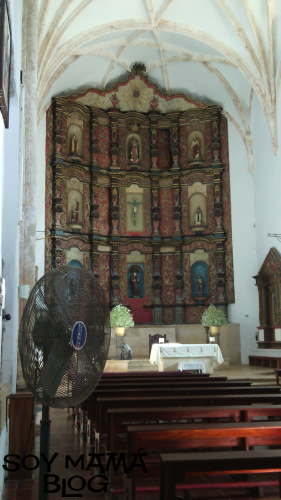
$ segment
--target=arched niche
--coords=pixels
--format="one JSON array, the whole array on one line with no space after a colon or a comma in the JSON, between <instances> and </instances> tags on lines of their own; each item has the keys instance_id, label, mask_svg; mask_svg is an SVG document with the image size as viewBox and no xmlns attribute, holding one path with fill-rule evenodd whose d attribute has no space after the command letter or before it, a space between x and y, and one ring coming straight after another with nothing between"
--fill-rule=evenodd
<instances>
[{"instance_id":1,"label":"arched niche","mask_svg":"<svg viewBox=\"0 0 281 500\"><path fill-rule=\"evenodd\" d=\"M191 270L191 278L192 292L192 296L195 300L202 301L209 297L209 268L207 263L203 261L197 261L192 265Z\"/></svg>"},{"instance_id":2,"label":"arched niche","mask_svg":"<svg viewBox=\"0 0 281 500\"><path fill-rule=\"evenodd\" d=\"M71 266L81 269L83 268L83 265L77 260L72 260L67 264L70 266Z\"/></svg>"},{"instance_id":3,"label":"arched niche","mask_svg":"<svg viewBox=\"0 0 281 500\"><path fill-rule=\"evenodd\" d=\"M76 156L83 157L84 149L83 131L81 127L75 123L73 123L69 125L67 133L68 141L68 155L72 156Z\"/></svg>"},{"instance_id":4,"label":"arched niche","mask_svg":"<svg viewBox=\"0 0 281 500\"><path fill-rule=\"evenodd\" d=\"M83 252L77 247L71 247L70 249L66 251L66 263L67 265L71 265L82 269L83 267Z\"/></svg>"},{"instance_id":5,"label":"arched niche","mask_svg":"<svg viewBox=\"0 0 281 500\"><path fill-rule=\"evenodd\" d=\"M197 130L193 130L189 135L187 141L187 154L188 162L191 163L200 163L205 161L205 145L204 136L202 132Z\"/></svg>"},{"instance_id":6,"label":"arched niche","mask_svg":"<svg viewBox=\"0 0 281 500\"><path fill-rule=\"evenodd\" d=\"M189 221L190 229L197 232L203 231L207 227L208 223L207 202L206 196L203 193L197 192L190 196L189 201L189 213L190 219Z\"/></svg>"},{"instance_id":7,"label":"arched niche","mask_svg":"<svg viewBox=\"0 0 281 500\"><path fill-rule=\"evenodd\" d=\"M138 298L145 298L145 255L138 251L132 251L127 257L127 297L130 298L136 298L136 296L134 297L134 288L133 281L136 277L137 281L138 294Z\"/></svg>"},{"instance_id":8,"label":"arched niche","mask_svg":"<svg viewBox=\"0 0 281 500\"><path fill-rule=\"evenodd\" d=\"M68 192L68 223L69 227L81 229L83 225L84 217L83 201L83 197L81 191L77 189L70 189Z\"/></svg>"},{"instance_id":9,"label":"arched niche","mask_svg":"<svg viewBox=\"0 0 281 500\"><path fill-rule=\"evenodd\" d=\"M135 133L131 133L127 135L126 144L126 163L132 167L137 167L141 165L142 159L142 143L141 139L139 135Z\"/></svg>"}]
</instances>

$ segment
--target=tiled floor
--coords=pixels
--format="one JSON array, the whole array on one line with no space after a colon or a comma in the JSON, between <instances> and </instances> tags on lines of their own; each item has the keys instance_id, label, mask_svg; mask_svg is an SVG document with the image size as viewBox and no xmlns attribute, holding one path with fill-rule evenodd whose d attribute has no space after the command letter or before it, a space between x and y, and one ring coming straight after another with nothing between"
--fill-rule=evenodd
<instances>
[{"instance_id":1,"label":"tiled floor","mask_svg":"<svg viewBox=\"0 0 281 500\"><path fill-rule=\"evenodd\" d=\"M81 471L79 467L66 469L65 466L65 456L70 454L73 459L77 459L82 453L87 461L87 451L73 423L72 416L65 410L50 409L51 424L50 457L55 453L59 453L52 467L51 474L57 474L60 479L59 484L62 485L63 477L67 481L73 476L81 476L87 481L94 475L93 470L87 471ZM250 378L259 383L275 383L275 376L273 370L253 367L231 367L230 370L215 372L215 375L225 375L231 378ZM190 499L202 499L211 500L222 499L226 500L249 499L257 498L246 491L241 489L232 490L222 489L218 490L207 490L201 491L195 490L190 493ZM49 500L57 500L63 498L67 498L87 500L105 500L105 494L101 492L90 492L86 486L83 490L79 492L81 496L70 496L76 492L70 491L68 487L64 493L61 488L57 493L49 493ZM16 494L12 499L19 500L35 500L39 499L39 490L38 469L34 474L33 482L24 482ZM277 500L279 497L277 488L268 487L264 489L264 497L273 500ZM17 485L13 483L6 483L3 492L2 500L7 499L15 490ZM137 495L137 500L155 500L159 497L158 493L151 493L148 492ZM37 433L35 441L35 455L39 456L40 452L40 437ZM77 479L72 481L73 488L80 487L82 479ZM138 484L142 484L147 481L147 476L144 478L139 477ZM121 476L117 479L117 485L122 487L122 479ZM155 479L153 478L149 480L150 484L156 484ZM120 494L120 500L124 500L124 496ZM198 481L203 481L203 478L199 478ZM180 491L179 495L183 496Z\"/></svg>"}]
</instances>

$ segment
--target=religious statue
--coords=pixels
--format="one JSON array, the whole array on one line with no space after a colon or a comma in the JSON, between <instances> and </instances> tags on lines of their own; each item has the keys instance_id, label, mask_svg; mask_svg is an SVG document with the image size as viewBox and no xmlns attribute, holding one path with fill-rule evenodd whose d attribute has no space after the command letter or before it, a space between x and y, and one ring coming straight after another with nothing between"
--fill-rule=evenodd
<instances>
[{"instance_id":1,"label":"religious statue","mask_svg":"<svg viewBox=\"0 0 281 500\"><path fill-rule=\"evenodd\" d=\"M133 202L128 202L128 205L132 208L133 212L133 223L134 227L136 225L137 215L138 207L143 203L141 202L137 202L137 199L135 198L134 197Z\"/></svg>"},{"instance_id":2,"label":"religious statue","mask_svg":"<svg viewBox=\"0 0 281 500\"><path fill-rule=\"evenodd\" d=\"M137 277L136 272L133 272L133 274L130 279L131 287L132 285L132 290L133 298L139 298L139 294L138 285L139 279Z\"/></svg>"},{"instance_id":3,"label":"religious statue","mask_svg":"<svg viewBox=\"0 0 281 500\"><path fill-rule=\"evenodd\" d=\"M202 225L202 213L199 206L198 207L195 213L195 225L199 226Z\"/></svg>"},{"instance_id":4,"label":"religious statue","mask_svg":"<svg viewBox=\"0 0 281 500\"><path fill-rule=\"evenodd\" d=\"M203 280L201 276L202 275L198 275L197 280L197 291L198 295L203 295Z\"/></svg>"},{"instance_id":5,"label":"religious statue","mask_svg":"<svg viewBox=\"0 0 281 500\"><path fill-rule=\"evenodd\" d=\"M72 214L71 221L72 223L76 223L78 222L79 214L79 203L77 200L76 204L76 208L73 209Z\"/></svg>"},{"instance_id":6,"label":"religious statue","mask_svg":"<svg viewBox=\"0 0 281 500\"><path fill-rule=\"evenodd\" d=\"M133 163L138 163L139 161L139 155L138 148L138 144L136 139L133 139L131 146L130 161Z\"/></svg>"},{"instance_id":7,"label":"religious statue","mask_svg":"<svg viewBox=\"0 0 281 500\"><path fill-rule=\"evenodd\" d=\"M199 159L200 157L200 152L199 147L200 149L200 144L195 134L193 137L192 145L191 143L191 148L193 152L193 159Z\"/></svg>"},{"instance_id":8,"label":"religious statue","mask_svg":"<svg viewBox=\"0 0 281 500\"><path fill-rule=\"evenodd\" d=\"M75 134L73 134L71 142L71 154L77 154L78 152L78 139Z\"/></svg>"}]
</instances>

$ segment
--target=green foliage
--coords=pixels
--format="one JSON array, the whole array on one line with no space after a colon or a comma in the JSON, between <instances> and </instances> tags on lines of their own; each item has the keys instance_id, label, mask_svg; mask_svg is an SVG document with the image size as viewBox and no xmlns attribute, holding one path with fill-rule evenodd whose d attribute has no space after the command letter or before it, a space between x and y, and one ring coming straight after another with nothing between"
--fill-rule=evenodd
<instances>
[{"instance_id":1,"label":"green foliage","mask_svg":"<svg viewBox=\"0 0 281 500\"><path fill-rule=\"evenodd\" d=\"M213 305L211 304L207 310L203 313L201 320L202 325L205 326L221 326L227 324L227 319L225 314L222 310L217 308Z\"/></svg>"},{"instance_id":2,"label":"green foliage","mask_svg":"<svg viewBox=\"0 0 281 500\"><path fill-rule=\"evenodd\" d=\"M112 309L110 313L110 323L111 327L121 327L126 328L135 326L134 325L134 323L133 318L128 308L122 305L118 305Z\"/></svg>"}]
</instances>

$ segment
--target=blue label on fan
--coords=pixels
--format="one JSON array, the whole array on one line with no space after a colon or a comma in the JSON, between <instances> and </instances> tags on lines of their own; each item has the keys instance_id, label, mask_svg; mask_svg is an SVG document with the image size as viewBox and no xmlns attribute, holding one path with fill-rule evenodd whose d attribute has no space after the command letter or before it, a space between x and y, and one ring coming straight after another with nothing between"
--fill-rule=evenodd
<instances>
[{"instance_id":1,"label":"blue label on fan","mask_svg":"<svg viewBox=\"0 0 281 500\"><path fill-rule=\"evenodd\" d=\"M72 330L72 336L71 338L73 347L77 350L82 349L84 346L86 342L87 336L87 331L85 326L83 322L81 321L77 321L79 322L76 322Z\"/></svg>"}]
</instances>

